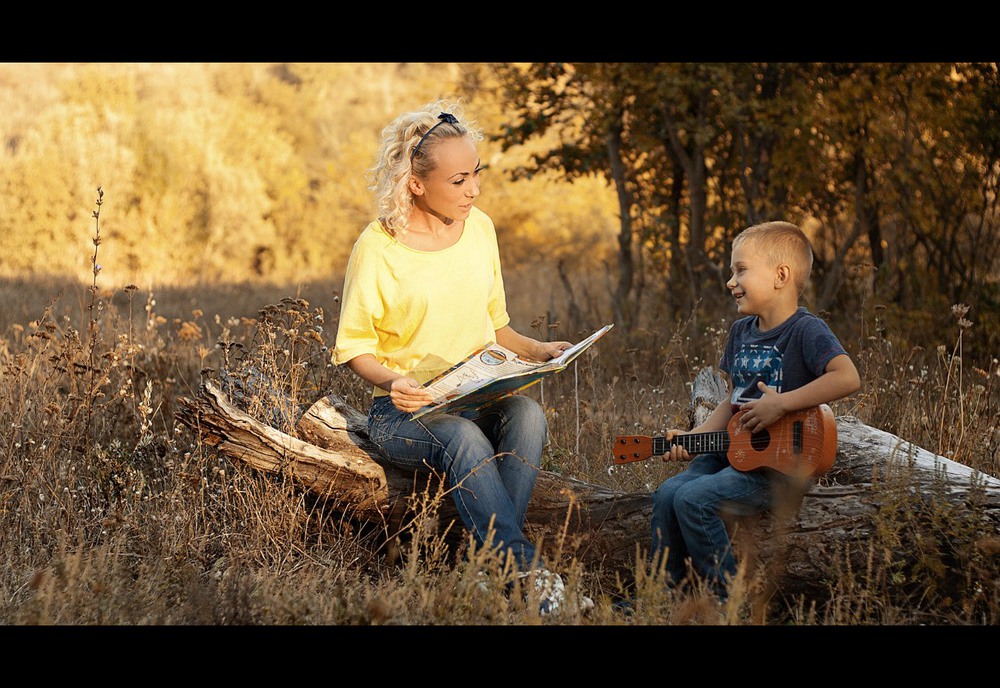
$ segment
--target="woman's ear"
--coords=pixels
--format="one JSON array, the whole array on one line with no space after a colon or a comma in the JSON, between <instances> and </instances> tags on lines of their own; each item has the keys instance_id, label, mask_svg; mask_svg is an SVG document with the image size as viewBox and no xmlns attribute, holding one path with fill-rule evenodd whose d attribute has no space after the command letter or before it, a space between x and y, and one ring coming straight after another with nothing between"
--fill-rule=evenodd
<instances>
[{"instance_id":1,"label":"woman's ear","mask_svg":"<svg viewBox=\"0 0 1000 688\"><path fill-rule=\"evenodd\" d=\"M416 176L411 174L408 181L408 187L411 193L416 196L424 195L424 188L422 183Z\"/></svg>"}]
</instances>

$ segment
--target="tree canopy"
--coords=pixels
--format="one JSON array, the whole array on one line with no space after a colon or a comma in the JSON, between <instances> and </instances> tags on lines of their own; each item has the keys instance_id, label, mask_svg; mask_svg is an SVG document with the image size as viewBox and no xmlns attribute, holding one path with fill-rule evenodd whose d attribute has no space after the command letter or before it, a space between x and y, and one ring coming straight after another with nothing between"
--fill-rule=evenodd
<instances>
[{"instance_id":1,"label":"tree canopy","mask_svg":"<svg viewBox=\"0 0 1000 688\"><path fill-rule=\"evenodd\" d=\"M506 149L546 137L557 142L536 152L515 174L525 178L554 169L571 179L596 174L614 183L620 210L614 319L627 327L641 322L643 315L678 318L701 307L713 312L725 294L730 240L748 225L775 218L799 223L812 238L816 254L810 302L817 311L835 309L857 314L879 305L907 331L951 320L953 305L962 304L977 314L985 332L999 331L997 189L1000 155L997 116L1000 81L996 63L664 63L492 64L507 107L497 139ZM665 275L670 287L648 299L648 283ZM997 351L995 335L977 343L981 352Z\"/></svg>"},{"instance_id":2,"label":"tree canopy","mask_svg":"<svg viewBox=\"0 0 1000 688\"><path fill-rule=\"evenodd\" d=\"M938 334L966 318L979 324L967 350L987 357L1000 348L1000 233L997 228L997 185L1000 178L1000 77L995 63L683 63L313 64L0 64L2 218L0 232L8 242L0 260L0 275L71 273L89 278L89 210L96 187L105 188L104 280L221 281L337 279L354 239L374 213L366 176L380 128L399 112L445 96L465 99L488 136L481 153L490 173L481 204L496 220L507 269L543 274L563 295L554 317L584 319L577 331L613 321L623 330L725 312L730 240L745 226L773 218L800 223L813 240L816 257L807 303L816 311L841 313L848 323L883 322L879 337L904 336L908 343L933 347ZM533 298L545 291L525 282L521 291ZM840 330L852 340L864 333Z\"/></svg>"}]
</instances>

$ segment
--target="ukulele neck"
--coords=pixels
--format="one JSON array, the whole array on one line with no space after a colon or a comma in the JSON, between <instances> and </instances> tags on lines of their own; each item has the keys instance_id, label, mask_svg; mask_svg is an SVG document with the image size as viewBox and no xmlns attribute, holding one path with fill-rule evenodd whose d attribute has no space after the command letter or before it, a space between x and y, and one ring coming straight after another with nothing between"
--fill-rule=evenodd
<instances>
[{"instance_id":1,"label":"ukulele neck","mask_svg":"<svg viewBox=\"0 0 1000 688\"><path fill-rule=\"evenodd\" d=\"M662 455L668 452L671 446L676 444L682 447L691 455L711 453L724 453L729 449L730 439L728 432L724 431L681 435L675 436L671 442L664 437L653 437L653 454Z\"/></svg>"}]
</instances>

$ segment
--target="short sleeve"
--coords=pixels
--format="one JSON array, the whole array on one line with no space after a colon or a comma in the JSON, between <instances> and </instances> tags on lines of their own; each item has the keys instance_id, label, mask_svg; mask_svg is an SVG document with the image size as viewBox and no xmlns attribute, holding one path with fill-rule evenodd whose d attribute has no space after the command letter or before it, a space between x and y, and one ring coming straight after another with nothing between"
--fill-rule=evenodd
<instances>
[{"instance_id":1,"label":"short sleeve","mask_svg":"<svg viewBox=\"0 0 1000 688\"><path fill-rule=\"evenodd\" d=\"M489 238L493 279L489 297L489 314L495 331L507 326L511 319L508 313L498 243L494 225L488 219L489 225L488 237Z\"/></svg>"},{"instance_id":2,"label":"short sleeve","mask_svg":"<svg viewBox=\"0 0 1000 688\"><path fill-rule=\"evenodd\" d=\"M375 323L380 317L384 302L376 280L378 253L377 249L367 242L364 233L354 245L347 267L342 297L340 318L332 361L336 365L341 365L362 354L376 354L378 341Z\"/></svg>"}]
</instances>

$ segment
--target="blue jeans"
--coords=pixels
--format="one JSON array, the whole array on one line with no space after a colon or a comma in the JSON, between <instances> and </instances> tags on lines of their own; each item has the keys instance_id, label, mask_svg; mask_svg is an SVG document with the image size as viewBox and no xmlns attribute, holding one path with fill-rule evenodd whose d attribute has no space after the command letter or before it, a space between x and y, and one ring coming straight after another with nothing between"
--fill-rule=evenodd
<instances>
[{"instance_id":1,"label":"blue jeans","mask_svg":"<svg viewBox=\"0 0 1000 688\"><path fill-rule=\"evenodd\" d=\"M509 551L520 572L532 569L536 553L534 545L526 539L522 531L528 506L535 484L547 435L547 421L539 404L527 396L513 395L485 408L456 415L446 414L412 420L412 414L398 410L387 395L374 399L368 415L369 438L378 445L387 461L403 468L426 471L431 469L445 476L464 526L473 536L478 546ZM494 539L489 539L491 527Z\"/></svg>"},{"instance_id":2,"label":"blue jeans","mask_svg":"<svg viewBox=\"0 0 1000 688\"><path fill-rule=\"evenodd\" d=\"M766 469L743 472L732 467L724 454L712 453L694 457L683 471L663 482L653 493L651 559L657 566L666 553L665 570L674 584L680 583L688 574L687 565L690 560L691 572L709 583L717 594L725 600L727 583L736 575L736 564L723 515L744 516L761 512L772 506L774 481L781 475Z\"/></svg>"}]
</instances>

